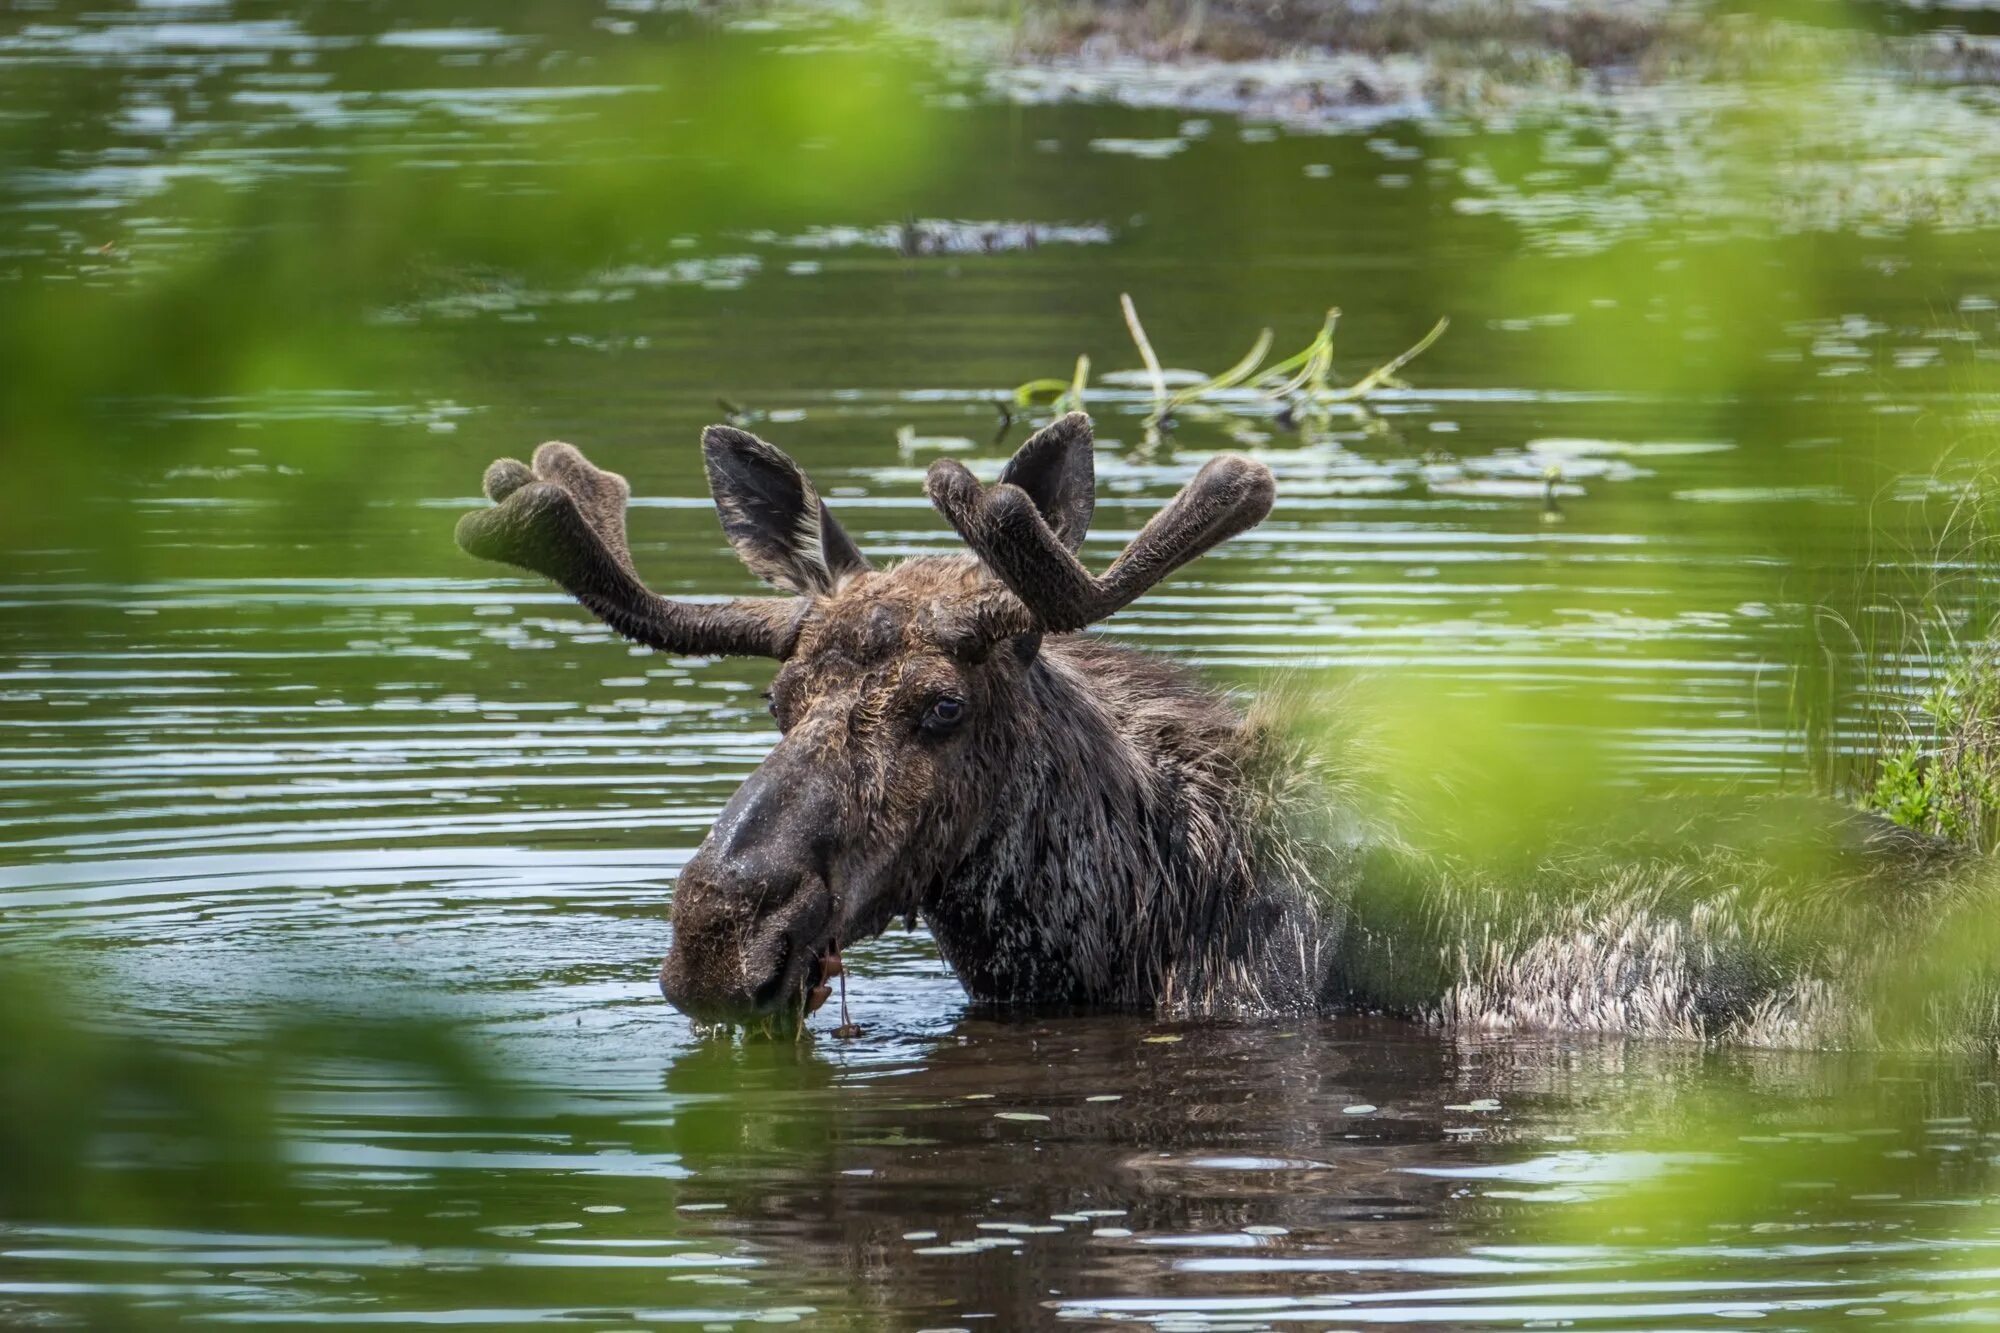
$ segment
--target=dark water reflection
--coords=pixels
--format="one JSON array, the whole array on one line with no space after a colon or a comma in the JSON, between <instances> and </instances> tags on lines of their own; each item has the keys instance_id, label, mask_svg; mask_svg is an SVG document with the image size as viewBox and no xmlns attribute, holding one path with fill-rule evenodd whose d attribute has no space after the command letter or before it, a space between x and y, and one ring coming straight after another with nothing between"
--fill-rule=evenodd
<instances>
[{"instance_id":1,"label":"dark water reflection","mask_svg":"<svg viewBox=\"0 0 2000 1333\"><path fill-rule=\"evenodd\" d=\"M1529 1040L1467 1043L1371 1020L1163 1028L1138 1018L973 1016L921 933L849 949L859 1040L737 1046L703 1040L654 991L674 873L774 735L757 696L768 667L635 655L545 587L466 562L447 536L489 458L565 436L634 481L634 555L663 593L744 592L704 497L693 441L726 395L803 462L873 556L949 549L918 482L938 451L991 468L1023 434L996 438L995 393L1092 355L1102 497L1087 556L1101 563L1216 449L1254 450L1281 479L1274 518L1122 615L1111 632L1251 689L1286 668L1329 688L1359 675L1429 706L1603 743L1619 772L1759 786L1799 769L1789 667L1806 600L1850 575L1865 523L1883 582L1932 572L1920 546L1937 461L1990 428L1996 285L1985 231L1846 228L1772 239L1604 205L1595 126L1390 124L1328 137L1111 106L1002 106L919 45L818 20L716 27L626 4L498 17L433 3L397 13L197 5L14 14L0 33L7 487L0 516L0 959L59 952L105 1025L223 1060L276 1007L358 1015L387 1000L447 1016L523 1090L513 1110L472 1112L409 1073L341 1063L285 1081L284 1123L305 1196L281 1225L209 1229L136 1211L84 1227L17 1218L0 1227L0 1322L157 1326L196 1322L635 1326L799 1320L827 1327L1594 1325L1674 1328L1991 1314L1990 1083L1974 1073L1870 1059ZM1450 314L1454 328L1374 410L1289 431L1267 403L1185 414L1179 434L1148 449L1116 296L1134 292L1168 361L1222 368L1267 324L1296 346L1340 303L1340 370L1359 375ZM138 1137L107 1154L107 1176L183 1179ZM899 254L906 219L958 220L943 242Z\"/></svg>"},{"instance_id":2,"label":"dark water reflection","mask_svg":"<svg viewBox=\"0 0 2000 1333\"><path fill-rule=\"evenodd\" d=\"M1990 1230L1968 1227L1989 1173L1953 1158L1985 1139L1991 1116L1912 1118L1937 1106L1920 1070L1831 1057L1707 1056L1653 1044L1442 1043L1429 1033L1368 1021L1166 1031L1139 1020L1073 1019L1011 1024L968 1019L927 1040L871 1038L847 1047L700 1045L673 1059L654 1087L549 1089L531 1114L473 1124L430 1107L425 1089L336 1072L295 1094L292 1118L311 1231L280 1234L13 1226L5 1232L9 1300L21 1311L115 1293L167 1322L195 1313L227 1322L626 1326L801 1319L826 1327L1014 1327L1066 1320L1225 1328L1401 1324L1675 1326L1680 1319L1772 1319L1785 1328L1895 1307L1900 1317L1989 1313ZM1705 1169L1712 1157L1645 1146L1689 1110L1661 1090L1723 1082L1753 1090L1762 1107L1727 1153L1774 1180L1787 1205L1750 1224L1699 1223L1696 1211L1631 1217L1603 1234L1578 1235L1562 1219L1629 1190ZM1860 1141L1895 1170L1861 1185L1829 1164L1834 1144Z\"/></svg>"}]
</instances>

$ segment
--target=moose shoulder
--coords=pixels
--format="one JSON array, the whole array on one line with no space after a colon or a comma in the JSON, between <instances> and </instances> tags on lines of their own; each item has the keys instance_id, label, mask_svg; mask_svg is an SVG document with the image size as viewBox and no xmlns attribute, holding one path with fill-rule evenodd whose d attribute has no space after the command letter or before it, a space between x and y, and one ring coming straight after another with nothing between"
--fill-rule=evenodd
<instances>
[{"instance_id":1,"label":"moose shoulder","mask_svg":"<svg viewBox=\"0 0 2000 1333\"><path fill-rule=\"evenodd\" d=\"M1822 1021L1821 983L1750 960L1728 912L1693 900L1695 881L1616 868L1566 898L1540 929L1508 941L1494 926L1497 892L1414 856L1361 849L1318 810L1308 762L1280 734L1167 662L1077 632L1116 613L1188 561L1265 519L1274 499L1269 469L1238 456L1210 460L1097 577L1076 559L1095 506L1091 423L1072 413L1032 436L987 487L950 459L932 465L926 491L971 552L872 568L792 460L754 435L715 425L702 437L707 473L725 534L748 567L786 595L697 605L660 598L639 580L624 537L628 485L560 442L488 468L484 487L495 505L462 518L457 541L469 553L547 575L623 636L663 652L776 658L769 700L783 738L727 804L676 886L673 941L659 977L665 997L689 1015L719 1022L802 1015L824 1001L843 946L920 913L970 997L985 1004L1120 1007L1207 1014L1294 1011L1332 1003L1399 1011L1473 1025L1547 1026L1797 1040ZM1365 891L1372 879L1390 883L1396 911L1375 911Z\"/></svg>"}]
</instances>

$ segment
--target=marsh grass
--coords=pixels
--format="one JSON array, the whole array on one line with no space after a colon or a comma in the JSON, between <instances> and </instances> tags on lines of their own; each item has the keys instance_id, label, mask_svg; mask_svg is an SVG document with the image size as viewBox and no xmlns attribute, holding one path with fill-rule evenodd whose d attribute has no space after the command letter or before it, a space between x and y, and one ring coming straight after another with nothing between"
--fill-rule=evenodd
<instances>
[{"instance_id":1,"label":"marsh grass","mask_svg":"<svg viewBox=\"0 0 2000 1333\"><path fill-rule=\"evenodd\" d=\"M1878 810L1905 826L1992 851L2000 838L2000 662L1991 644L1982 643L1961 649L1941 680L1921 696L1911 711L1922 727L1878 756L1875 781L1861 799L1865 807Z\"/></svg>"},{"instance_id":2,"label":"marsh grass","mask_svg":"<svg viewBox=\"0 0 2000 1333\"><path fill-rule=\"evenodd\" d=\"M1792 703L1805 769L1815 786L1922 832L1991 851L2000 845L2000 654L1994 642L2000 609L1991 573L2000 557L2000 470L1989 464L1958 468L1946 463L1908 494L1908 486L1879 498L1845 600L1817 602L1804 625L1807 640L1795 676ZM1912 510L1912 522L1898 522L1897 510Z\"/></svg>"}]
</instances>

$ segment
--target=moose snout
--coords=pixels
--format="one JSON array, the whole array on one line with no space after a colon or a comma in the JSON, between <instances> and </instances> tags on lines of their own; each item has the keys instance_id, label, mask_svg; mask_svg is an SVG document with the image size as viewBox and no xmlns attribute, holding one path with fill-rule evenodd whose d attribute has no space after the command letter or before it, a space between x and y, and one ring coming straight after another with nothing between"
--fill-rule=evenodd
<instances>
[{"instance_id":1,"label":"moose snout","mask_svg":"<svg viewBox=\"0 0 2000 1333\"><path fill-rule=\"evenodd\" d=\"M687 1015L707 1021L742 1022L795 1007L807 987L808 973L831 934L832 900L824 882L816 876L799 879L788 887L760 896L764 910L744 910L746 903L730 880L691 882L685 871L677 895L673 940L660 972L660 989L667 1000Z\"/></svg>"},{"instance_id":2,"label":"moose snout","mask_svg":"<svg viewBox=\"0 0 2000 1333\"><path fill-rule=\"evenodd\" d=\"M788 764L765 763L731 799L707 839L682 872L674 894L672 941L659 978L663 996L680 1011L703 1021L744 1022L797 1008L816 976L812 973L835 931L834 900L828 877L832 819L813 783L788 781Z\"/></svg>"}]
</instances>

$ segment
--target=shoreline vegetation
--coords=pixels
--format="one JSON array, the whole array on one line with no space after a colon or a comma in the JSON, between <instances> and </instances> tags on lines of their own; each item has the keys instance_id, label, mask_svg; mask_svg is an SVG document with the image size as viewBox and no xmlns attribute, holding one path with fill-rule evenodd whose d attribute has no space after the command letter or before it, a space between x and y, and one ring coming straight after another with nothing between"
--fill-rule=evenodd
<instances>
[{"instance_id":1,"label":"shoreline vegetation","mask_svg":"<svg viewBox=\"0 0 2000 1333\"><path fill-rule=\"evenodd\" d=\"M1795 706L1807 776L1815 787L1913 830L1988 854L2000 849L2000 618L1990 585L2000 546L2000 479L1989 467L1977 467L1965 476L1932 475L1924 489L1938 497L1935 520L1901 546L1871 527L1865 566L1856 572L1847 606L1816 604Z\"/></svg>"}]
</instances>

